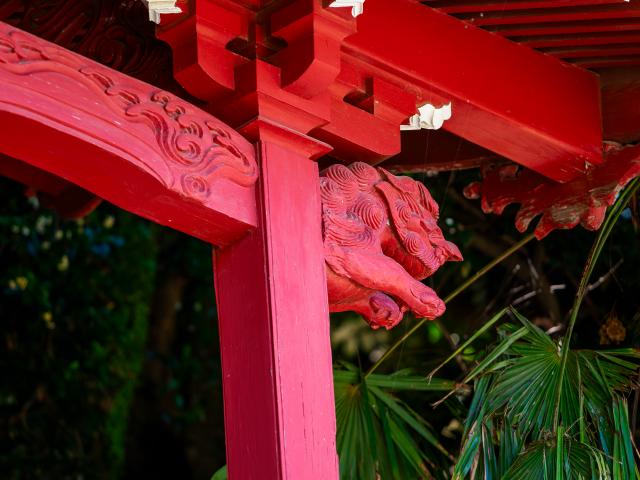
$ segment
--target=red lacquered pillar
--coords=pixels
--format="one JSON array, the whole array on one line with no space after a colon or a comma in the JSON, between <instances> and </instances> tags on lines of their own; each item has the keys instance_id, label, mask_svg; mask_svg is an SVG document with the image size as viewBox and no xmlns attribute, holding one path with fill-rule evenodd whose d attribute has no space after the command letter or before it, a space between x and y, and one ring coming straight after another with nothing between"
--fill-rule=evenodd
<instances>
[{"instance_id":1,"label":"red lacquered pillar","mask_svg":"<svg viewBox=\"0 0 640 480\"><path fill-rule=\"evenodd\" d=\"M290 146L280 140L276 144L263 136L257 147L260 165L260 176L256 194L259 228L230 247L216 250L214 257L215 280L220 326L228 470L230 480L334 480L339 478L335 445L335 418L327 293L322 239L317 165L294 139Z\"/></svg>"}]
</instances>

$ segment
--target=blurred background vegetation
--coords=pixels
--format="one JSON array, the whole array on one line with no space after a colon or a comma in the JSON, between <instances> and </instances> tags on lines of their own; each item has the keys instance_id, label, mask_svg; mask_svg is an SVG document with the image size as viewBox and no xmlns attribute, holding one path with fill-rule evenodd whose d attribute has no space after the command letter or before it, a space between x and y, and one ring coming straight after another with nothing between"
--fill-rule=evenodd
<instances>
[{"instance_id":1,"label":"blurred background vegetation","mask_svg":"<svg viewBox=\"0 0 640 480\"><path fill-rule=\"evenodd\" d=\"M27 198L19 185L0 178L0 411L0 479L207 479L225 463L220 364L209 245L151 224L105 203L82 221L65 221L40 205L35 197ZM412 336L376 372L408 374L423 377L504 306L513 305L542 330L561 336L594 234L580 229L553 233L542 242L531 242L457 297L439 322L430 322ZM574 344L582 348L637 347L640 339L640 252L638 242L636 198L620 219L598 263L574 333ZM513 209L501 217L483 215L478 204L462 198L461 188L476 177L475 171L415 177L424 181L441 207L441 225L446 237L458 244L466 260L445 266L427 282L443 297L523 236L513 228ZM346 368L367 369L416 322L408 316L394 331L372 331L357 315L345 313L332 316L334 360ZM444 394L431 391L398 391L404 406L422 417L444 450L455 456L459 450L472 392L463 389L436 408L431 405ZM497 340L492 329L438 373L438 377L458 382L487 347ZM418 434L415 445L429 453L427 461L449 468L452 459ZM637 432L638 392L629 398L632 431Z\"/></svg>"}]
</instances>

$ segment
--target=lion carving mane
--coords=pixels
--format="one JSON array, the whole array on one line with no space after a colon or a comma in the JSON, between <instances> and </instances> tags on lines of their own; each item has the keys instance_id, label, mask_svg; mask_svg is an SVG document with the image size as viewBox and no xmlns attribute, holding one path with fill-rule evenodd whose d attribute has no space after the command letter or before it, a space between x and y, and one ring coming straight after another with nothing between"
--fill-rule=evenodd
<instances>
[{"instance_id":1,"label":"lion carving mane","mask_svg":"<svg viewBox=\"0 0 640 480\"><path fill-rule=\"evenodd\" d=\"M358 162L349 166L333 165L322 172L320 182L322 205L323 235L328 284L330 310L335 312L351 310L360 313L374 329L381 327L390 329L399 323L405 311L411 310L417 317L436 318L444 313L445 305L434 291L419 281L431 275L446 261L460 261L462 257L457 247L445 239L437 223L439 212L438 206L424 185L407 177L395 176L382 168L377 168Z\"/></svg>"}]
</instances>

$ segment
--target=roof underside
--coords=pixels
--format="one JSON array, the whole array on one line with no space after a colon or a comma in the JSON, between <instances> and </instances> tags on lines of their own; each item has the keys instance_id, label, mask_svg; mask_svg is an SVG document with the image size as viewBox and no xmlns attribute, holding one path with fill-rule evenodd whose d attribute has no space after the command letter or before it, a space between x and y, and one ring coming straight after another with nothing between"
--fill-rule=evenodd
<instances>
[{"instance_id":1,"label":"roof underside","mask_svg":"<svg viewBox=\"0 0 640 480\"><path fill-rule=\"evenodd\" d=\"M588 69L598 70L616 67L640 66L640 2L632 0L427 0L422 2L426 5L435 8L471 24L537 50Z\"/></svg>"}]
</instances>

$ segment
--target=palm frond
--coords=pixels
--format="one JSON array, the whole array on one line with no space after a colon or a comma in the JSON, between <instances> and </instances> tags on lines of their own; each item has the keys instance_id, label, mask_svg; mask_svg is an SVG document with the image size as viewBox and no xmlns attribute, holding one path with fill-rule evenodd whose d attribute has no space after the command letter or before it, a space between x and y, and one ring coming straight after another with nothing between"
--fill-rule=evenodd
<instances>
[{"instance_id":1,"label":"palm frond","mask_svg":"<svg viewBox=\"0 0 640 480\"><path fill-rule=\"evenodd\" d=\"M474 468L482 473L482 479L521 478L610 478L639 478L635 464L626 404L623 395L629 392L640 363L640 353L630 349L598 351L570 349L567 354L566 373L562 375L561 346L515 311L514 316L523 326L508 324L501 326L503 338L466 378L475 380L475 392L465 427L465 440L454 470L454 479L473 478ZM536 463L539 473L530 477L520 476L520 470L530 475L529 466ZM555 426L555 410L559 410L559 428Z\"/></svg>"},{"instance_id":2,"label":"palm frond","mask_svg":"<svg viewBox=\"0 0 640 480\"><path fill-rule=\"evenodd\" d=\"M338 432L337 439L341 478L352 480L399 479L446 478L443 473L447 468L441 461L453 458L438 440L438 435L430 424L396 395L396 391L440 392L457 386L451 380L433 379L429 382L422 377L399 373L392 375L371 374L367 377L353 366L344 365L342 369L334 371L337 425Z\"/></svg>"}]
</instances>

